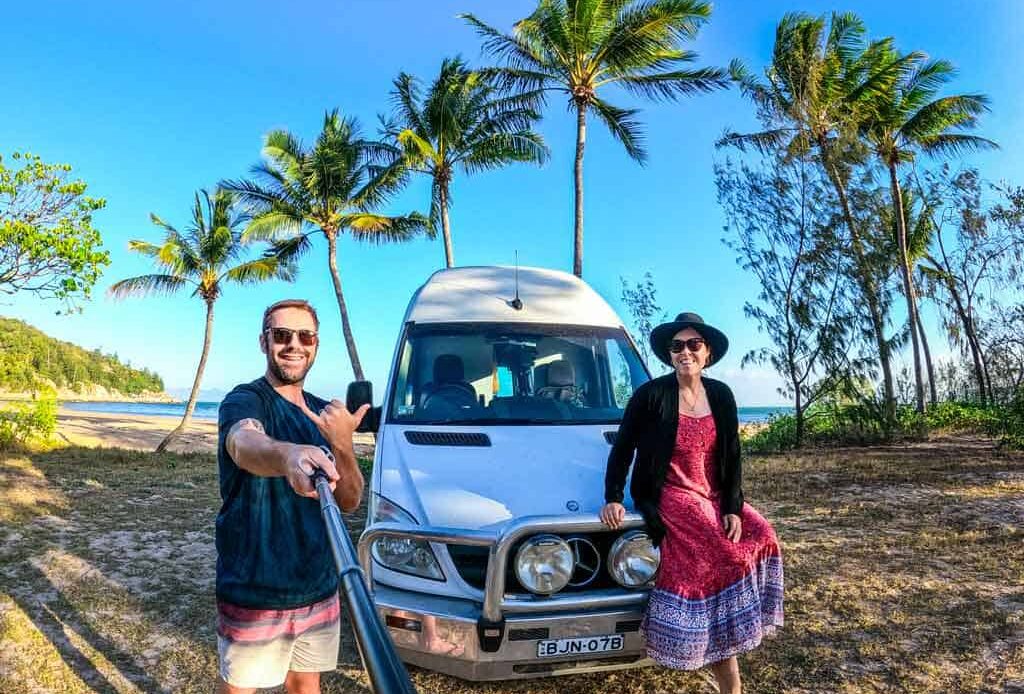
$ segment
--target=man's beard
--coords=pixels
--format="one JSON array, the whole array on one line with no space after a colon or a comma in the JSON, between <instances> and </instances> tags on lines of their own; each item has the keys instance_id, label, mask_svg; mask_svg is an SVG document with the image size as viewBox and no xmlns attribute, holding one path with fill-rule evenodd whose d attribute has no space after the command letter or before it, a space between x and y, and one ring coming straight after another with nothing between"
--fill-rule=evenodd
<instances>
[{"instance_id":1,"label":"man's beard","mask_svg":"<svg viewBox=\"0 0 1024 694\"><path fill-rule=\"evenodd\" d=\"M267 353L267 362L268 368L277 380L286 385L291 385L303 382L305 377L312 365L312 359L308 360L306 367L296 374L294 371L291 375L285 373L280 364L271 353Z\"/></svg>"}]
</instances>

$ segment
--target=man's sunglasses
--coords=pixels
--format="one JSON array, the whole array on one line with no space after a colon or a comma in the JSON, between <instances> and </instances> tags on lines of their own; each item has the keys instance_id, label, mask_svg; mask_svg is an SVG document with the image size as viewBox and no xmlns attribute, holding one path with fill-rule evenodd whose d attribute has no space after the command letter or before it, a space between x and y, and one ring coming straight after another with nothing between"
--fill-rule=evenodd
<instances>
[{"instance_id":1,"label":"man's sunglasses","mask_svg":"<svg viewBox=\"0 0 1024 694\"><path fill-rule=\"evenodd\" d=\"M699 352L707 343L703 338L697 337L684 340L673 339L669 344L669 351L674 354L682 352L684 348L693 353Z\"/></svg>"},{"instance_id":2,"label":"man's sunglasses","mask_svg":"<svg viewBox=\"0 0 1024 694\"><path fill-rule=\"evenodd\" d=\"M287 345L291 343L293 335L298 335L299 343L303 346L312 346L316 344L318 339L317 332L309 330L295 330L279 327L265 328L265 331L271 334L273 342L278 345Z\"/></svg>"}]
</instances>

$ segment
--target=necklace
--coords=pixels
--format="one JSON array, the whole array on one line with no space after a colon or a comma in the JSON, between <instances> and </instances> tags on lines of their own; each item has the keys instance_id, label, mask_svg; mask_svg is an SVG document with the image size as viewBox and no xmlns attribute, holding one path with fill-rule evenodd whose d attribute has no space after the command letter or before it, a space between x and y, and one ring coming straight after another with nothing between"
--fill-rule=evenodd
<instances>
[{"instance_id":1,"label":"necklace","mask_svg":"<svg viewBox=\"0 0 1024 694\"><path fill-rule=\"evenodd\" d=\"M685 406L685 411L691 412L691 413L695 411L696 405L700 399L700 392L693 392L693 398L692 402L687 400L687 399L683 394L683 390L681 387L679 391L681 401Z\"/></svg>"}]
</instances>

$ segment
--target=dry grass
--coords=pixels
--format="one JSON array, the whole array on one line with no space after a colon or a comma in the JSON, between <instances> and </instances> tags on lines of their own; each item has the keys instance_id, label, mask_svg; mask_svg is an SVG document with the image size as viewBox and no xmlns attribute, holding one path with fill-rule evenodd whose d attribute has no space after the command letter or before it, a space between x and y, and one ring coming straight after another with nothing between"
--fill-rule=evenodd
<instances>
[{"instance_id":1,"label":"dry grass","mask_svg":"<svg viewBox=\"0 0 1024 694\"><path fill-rule=\"evenodd\" d=\"M836 450L753 460L747 464L746 495L775 525L784 547L787 585L787 623L780 636L740 660L749 692L871 692L1023 694L1024 678L1024 456L1001 455L984 439L953 438L899 447ZM210 692L216 666L213 620L213 521L218 505L215 461L207 455L156 455L116 450L69 448L34 454L0 454L0 692ZM412 672L420 692L531 692L539 694L713 692L706 673L673 673L654 668L607 674L478 685L419 670ZM325 679L325 692L368 692L350 636L345 639L338 671Z\"/></svg>"}]
</instances>

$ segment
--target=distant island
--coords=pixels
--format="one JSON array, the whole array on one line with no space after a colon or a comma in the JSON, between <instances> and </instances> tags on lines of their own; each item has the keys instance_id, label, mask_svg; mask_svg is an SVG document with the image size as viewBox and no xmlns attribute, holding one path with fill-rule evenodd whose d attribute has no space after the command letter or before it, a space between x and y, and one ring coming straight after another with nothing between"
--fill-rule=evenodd
<instances>
[{"instance_id":1,"label":"distant island","mask_svg":"<svg viewBox=\"0 0 1024 694\"><path fill-rule=\"evenodd\" d=\"M158 375L146 369L136 369L122 363L116 355L105 355L97 349L90 351L76 345L55 339L21 320L0 317L0 400L28 400L41 390L52 388L60 400L157 402L177 402L164 391L164 383Z\"/></svg>"}]
</instances>

